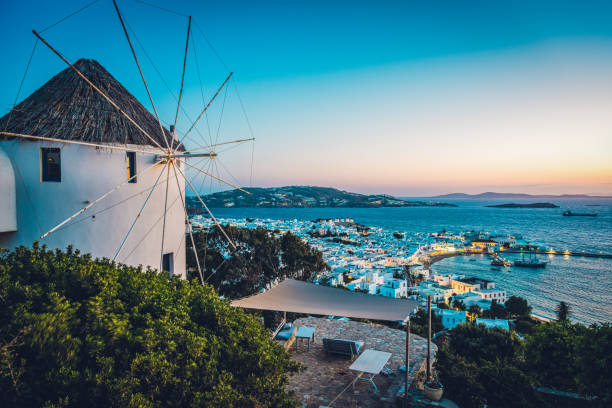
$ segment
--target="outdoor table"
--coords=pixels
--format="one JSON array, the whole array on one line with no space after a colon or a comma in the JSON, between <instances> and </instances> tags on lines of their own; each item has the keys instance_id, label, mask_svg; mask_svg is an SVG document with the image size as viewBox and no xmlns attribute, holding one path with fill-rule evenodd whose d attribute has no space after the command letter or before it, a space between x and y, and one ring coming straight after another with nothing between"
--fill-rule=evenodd
<instances>
[{"instance_id":1,"label":"outdoor table","mask_svg":"<svg viewBox=\"0 0 612 408\"><path fill-rule=\"evenodd\" d=\"M308 351L310 348L310 341L314 341L315 328L313 327L309 327L303 326L298 328L297 332L295 335L296 341L295 339L296 345L296 353L298 350L298 340L301 339L307 339L308 341Z\"/></svg>"},{"instance_id":2,"label":"outdoor table","mask_svg":"<svg viewBox=\"0 0 612 408\"><path fill-rule=\"evenodd\" d=\"M351 370L359 372L359 374L352 383L354 389L356 381L360 379L370 382L374 389L376 394L378 393L377 387L373 380L374 377L379 374L387 363L391 356L391 353L371 349L367 349L357 358L349 368ZM366 378L360 378L365 373L370 374L370 376Z\"/></svg>"}]
</instances>

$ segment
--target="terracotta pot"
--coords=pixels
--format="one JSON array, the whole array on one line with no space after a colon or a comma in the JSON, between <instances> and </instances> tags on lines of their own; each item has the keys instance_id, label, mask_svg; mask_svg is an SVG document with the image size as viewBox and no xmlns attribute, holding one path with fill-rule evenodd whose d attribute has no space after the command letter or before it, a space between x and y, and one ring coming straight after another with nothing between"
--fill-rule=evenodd
<instances>
[{"instance_id":1,"label":"terracotta pot","mask_svg":"<svg viewBox=\"0 0 612 408\"><path fill-rule=\"evenodd\" d=\"M426 383L424 386L424 391L427 398L433 401L439 401L442 397L444 388L441 384L439 388L435 388L428 386Z\"/></svg>"}]
</instances>

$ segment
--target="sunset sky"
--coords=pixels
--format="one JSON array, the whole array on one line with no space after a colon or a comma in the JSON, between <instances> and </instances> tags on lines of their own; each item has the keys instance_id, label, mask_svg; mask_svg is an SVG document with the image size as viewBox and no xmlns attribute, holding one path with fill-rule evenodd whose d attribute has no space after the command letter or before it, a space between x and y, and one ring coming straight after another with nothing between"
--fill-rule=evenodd
<instances>
[{"instance_id":1,"label":"sunset sky","mask_svg":"<svg viewBox=\"0 0 612 408\"><path fill-rule=\"evenodd\" d=\"M251 137L240 103L240 95L255 137L253 173L251 178L251 147L248 143L221 153L221 166L207 168L241 184L258 186L305 185L331 186L357 192L417 196L456 192L586 193L612 195L612 2L602 1L333 2L185 2L147 1L195 18L189 51L184 106L193 119L231 70L236 80L216 100L207 124L204 120L198 129L205 137L189 139L188 146ZM147 107L151 108L111 1L101 1L41 34L73 61L82 57L96 59ZM9 112L35 40L30 30L41 30L89 2L71 1L56 2L16 2L2 5L4 20L0 29L5 63L0 64L0 116ZM118 1L122 13L173 92L178 93L187 22L186 18L134 1ZM66 66L39 42L19 99L23 99ZM173 121L176 102L137 42L136 48L156 104L167 124ZM192 123L182 114L177 129L183 133ZM211 50L200 31L204 32L216 51ZM198 67L204 90L202 98Z\"/></svg>"}]
</instances>

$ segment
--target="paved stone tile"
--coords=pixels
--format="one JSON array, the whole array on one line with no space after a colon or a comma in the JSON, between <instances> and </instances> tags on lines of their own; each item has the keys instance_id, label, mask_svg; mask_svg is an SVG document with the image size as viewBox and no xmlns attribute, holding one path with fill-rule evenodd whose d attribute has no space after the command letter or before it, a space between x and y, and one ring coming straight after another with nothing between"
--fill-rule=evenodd
<instances>
[{"instance_id":1,"label":"paved stone tile","mask_svg":"<svg viewBox=\"0 0 612 408\"><path fill-rule=\"evenodd\" d=\"M404 382L404 373L399 373L398 368L405 363L405 332L382 326L352 321L344 321L320 318L300 318L293 323L297 326L316 327L315 340L308 351L305 342L300 341L297 353L294 345L289 348L292 358L307 367L304 371L291 377L288 388L294 391L299 400L308 408L329 404L342 390L346 389L334 403L333 407L374 407L392 403ZM392 354L387 366L394 374L376 376L374 380L379 390L379 395L375 394L370 383L366 381L358 381L353 389L350 385L357 374L347 368L353 363L350 358L337 355L328 355L323 348L322 338L339 338L365 342L364 349L374 349L388 352ZM427 347L426 339L411 334L410 367L409 383L413 380L420 368L424 367ZM432 343L432 354L435 354L436 346Z\"/></svg>"}]
</instances>

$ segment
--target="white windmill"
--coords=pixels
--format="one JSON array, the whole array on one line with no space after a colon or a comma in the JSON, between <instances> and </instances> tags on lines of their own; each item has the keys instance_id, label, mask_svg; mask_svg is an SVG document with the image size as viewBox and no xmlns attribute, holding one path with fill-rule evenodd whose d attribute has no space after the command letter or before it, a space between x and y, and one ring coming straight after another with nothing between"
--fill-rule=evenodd
<instances>
[{"instance_id":1,"label":"white windmill","mask_svg":"<svg viewBox=\"0 0 612 408\"><path fill-rule=\"evenodd\" d=\"M188 17L187 36L181 82L174 122L169 131L163 127L117 2L113 1L116 12L153 108L153 115L96 61L83 59L72 64L37 31L33 31L35 36L68 66L0 119L0 247L11 248L38 240L50 247L63 248L70 244L83 252L128 264L155 268L186 277L185 240L190 238L194 252L192 228L185 204L186 189L194 195L233 247L233 242L208 208L186 170L234 188L240 188L205 169L193 160L215 160L218 146L254 141L254 137L196 146L187 151L183 142L194 129L231 77L231 72L200 112L187 131L180 138L174 131L180 112L192 19ZM199 263L197 267L202 280L202 273Z\"/></svg>"}]
</instances>

